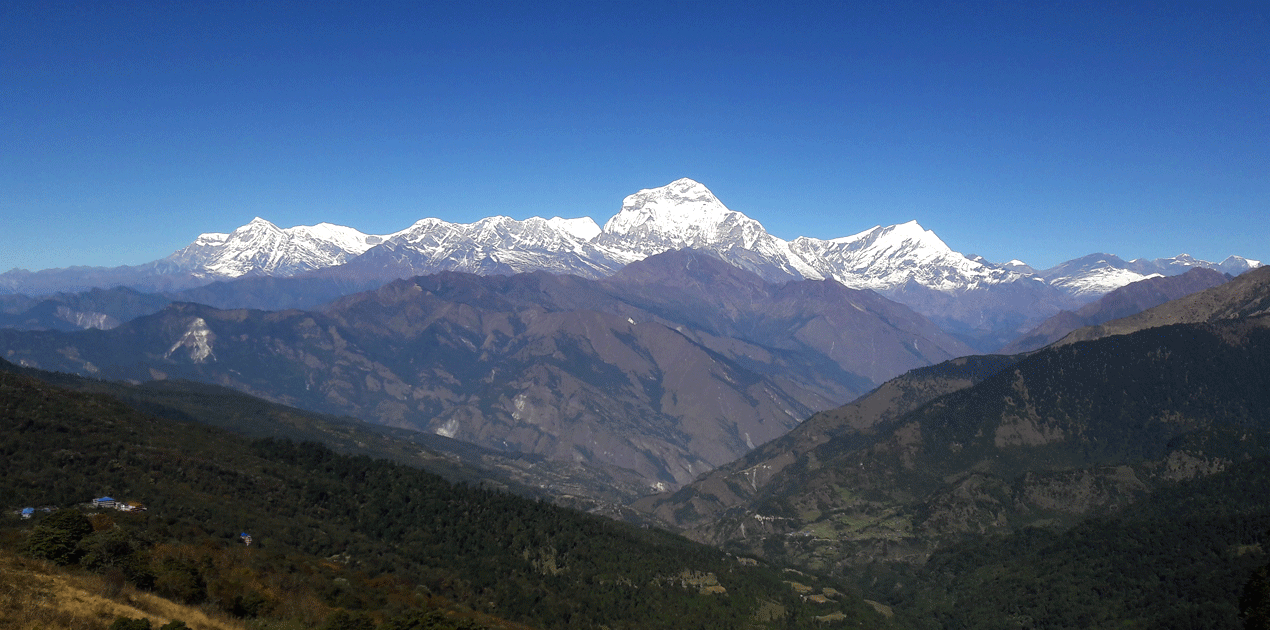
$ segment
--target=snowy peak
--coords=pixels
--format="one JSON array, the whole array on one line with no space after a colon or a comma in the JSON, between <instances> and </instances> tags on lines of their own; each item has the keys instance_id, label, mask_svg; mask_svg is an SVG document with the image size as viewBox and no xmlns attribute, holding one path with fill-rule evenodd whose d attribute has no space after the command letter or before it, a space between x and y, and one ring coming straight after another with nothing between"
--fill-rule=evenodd
<instances>
[{"instance_id":1,"label":"snowy peak","mask_svg":"<svg viewBox=\"0 0 1270 630\"><path fill-rule=\"evenodd\" d=\"M767 233L758 222L740 213L728 209L704 185L685 177L660 188L642 190L625 198L621 210L605 224L603 231L610 241L636 242L659 249L663 251L688 247L711 248L718 245L739 246L750 249Z\"/></svg>"},{"instance_id":2,"label":"snowy peak","mask_svg":"<svg viewBox=\"0 0 1270 630\"><path fill-rule=\"evenodd\" d=\"M1243 257L1231 255L1224 260L1217 266L1217 269L1232 276L1236 276L1246 271L1262 266L1262 261L1247 259Z\"/></svg>"},{"instance_id":3,"label":"snowy peak","mask_svg":"<svg viewBox=\"0 0 1270 630\"><path fill-rule=\"evenodd\" d=\"M585 217L572 219L564 219L560 217L554 217L546 222L553 229L567 233L581 240L588 241L592 240L598 236L602 231L600 227L594 220L589 217Z\"/></svg>"},{"instance_id":4,"label":"snowy peak","mask_svg":"<svg viewBox=\"0 0 1270 630\"><path fill-rule=\"evenodd\" d=\"M664 205L665 206L713 206L728 211L706 186L694 180L687 178L682 178L661 187L641 190L625 198L623 202L623 208Z\"/></svg>"},{"instance_id":5,"label":"snowy peak","mask_svg":"<svg viewBox=\"0 0 1270 630\"><path fill-rule=\"evenodd\" d=\"M323 222L313 226L297 226L282 231L294 238L317 242L329 243L354 255L362 254L371 247L383 241L383 237L374 235L367 235L353 228L331 224Z\"/></svg>"},{"instance_id":6,"label":"snowy peak","mask_svg":"<svg viewBox=\"0 0 1270 630\"><path fill-rule=\"evenodd\" d=\"M1069 261L1038 273L1038 277L1069 294L1081 298L1093 298L1138 281L1154 277L1180 275L1194 268L1214 269L1233 276L1259 266L1259 262L1232 255L1219 264L1199 259L1187 254L1151 260L1135 259L1127 262L1114 255L1103 253L1096 253Z\"/></svg>"},{"instance_id":7,"label":"snowy peak","mask_svg":"<svg viewBox=\"0 0 1270 630\"><path fill-rule=\"evenodd\" d=\"M833 279L849 287L873 289L894 296L915 285L950 295L1026 280L1084 300L1154 275L1174 276L1199 265L1236 275L1261 264L1234 255L1217 265L1184 254L1166 259L1125 261L1109 254L1094 254L1039 272L1017 260L999 264L952 250L941 238L915 221L871 228L849 236L827 240L803 237L788 242L768 234L758 221L726 207L704 184L685 178L629 195L602 228L590 217L516 220L506 216L492 216L466 225L425 218L397 233L378 237L329 223L283 229L260 217L229 233L203 233L190 245L166 259L164 267L201 277L286 276L343 264L361 257L358 273L418 275L449 269L484 274L543 270L595 278L606 276L625 265L669 250L700 249L774 283L792 279Z\"/></svg>"},{"instance_id":8,"label":"snowy peak","mask_svg":"<svg viewBox=\"0 0 1270 630\"><path fill-rule=\"evenodd\" d=\"M602 229L588 217L571 219L531 217L522 221L505 216L492 216L468 224L452 223L435 218L422 219L405 230L386 236L383 245L371 249L353 263L352 269L359 274L389 274L393 277L405 277L448 271L458 271L483 275L543 271L572 274L595 278L607 276L630 260L618 262L614 254L597 246L595 241Z\"/></svg>"},{"instance_id":9,"label":"snowy peak","mask_svg":"<svg viewBox=\"0 0 1270 630\"><path fill-rule=\"evenodd\" d=\"M504 216L486 217L470 224L451 223L434 218L420 220L405 230L388 236L385 240L408 245L414 248L448 248L466 246L482 247L490 249L528 249L554 251L573 251L600 234L600 227L591 218L569 219L554 217L550 220L534 217L522 221Z\"/></svg>"},{"instance_id":10,"label":"snowy peak","mask_svg":"<svg viewBox=\"0 0 1270 630\"><path fill-rule=\"evenodd\" d=\"M248 275L292 275L344 263L382 241L382 237L363 234L355 229L326 223L282 229L262 218L258 217L228 234L206 233L199 236L192 244L168 257L167 261L176 265L178 269L202 276L237 277Z\"/></svg>"},{"instance_id":11,"label":"snowy peak","mask_svg":"<svg viewBox=\"0 0 1270 630\"><path fill-rule=\"evenodd\" d=\"M855 250L870 250L880 257L890 257L915 255L921 258L933 258L942 257L954 253L934 232L925 229L915 220L904 223L885 227L878 226L851 236L831 240L830 242Z\"/></svg>"},{"instance_id":12,"label":"snowy peak","mask_svg":"<svg viewBox=\"0 0 1270 630\"><path fill-rule=\"evenodd\" d=\"M827 240L800 237L791 244L791 248L825 275L853 288L866 288L882 291L893 290L912 282L944 292L955 292L1017 280L1024 275L1007 266L988 264L979 257L971 258L952 250L931 231L925 229L914 220L898 225L878 226L850 236Z\"/></svg>"},{"instance_id":13,"label":"snowy peak","mask_svg":"<svg viewBox=\"0 0 1270 630\"><path fill-rule=\"evenodd\" d=\"M668 251L688 248L709 251L735 266L757 274L769 281L785 281L791 279L823 279L827 277L792 251L788 242L768 234L760 223L739 212L728 209L712 192L699 182L684 177L660 188L642 190L625 198L621 210L608 221L595 244L613 254L614 260L626 264Z\"/></svg>"}]
</instances>

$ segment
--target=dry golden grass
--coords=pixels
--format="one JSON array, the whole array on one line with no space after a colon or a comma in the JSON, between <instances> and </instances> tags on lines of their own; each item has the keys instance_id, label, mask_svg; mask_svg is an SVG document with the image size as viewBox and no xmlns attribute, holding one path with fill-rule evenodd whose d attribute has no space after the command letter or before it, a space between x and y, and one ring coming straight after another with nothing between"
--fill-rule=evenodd
<instances>
[{"instance_id":1,"label":"dry golden grass","mask_svg":"<svg viewBox=\"0 0 1270 630\"><path fill-rule=\"evenodd\" d=\"M241 622L208 613L202 609L186 606L125 586L113 597L107 597L108 585L99 576L70 573L48 563L21 558L6 551L0 551L0 630L104 630L119 616L149 619L155 628L174 620L184 621L192 630L245 630Z\"/></svg>"}]
</instances>

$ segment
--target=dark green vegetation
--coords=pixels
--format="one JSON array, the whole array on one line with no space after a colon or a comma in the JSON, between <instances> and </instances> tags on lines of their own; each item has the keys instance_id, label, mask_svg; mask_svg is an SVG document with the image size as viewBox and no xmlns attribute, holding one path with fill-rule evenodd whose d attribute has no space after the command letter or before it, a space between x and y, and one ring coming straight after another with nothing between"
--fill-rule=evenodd
<instances>
[{"instance_id":1,"label":"dark green vegetation","mask_svg":"<svg viewBox=\"0 0 1270 630\"><path fill-rule=\"evenodd\" d=\"M642 495L643 485L633 473L620 469L551 461L536 455L495 451L438 435L361 422L356 419L311 412L270 402L225 387L181 380L151 381L138 384L84 378L70 374L28 369L10 365L8 369L37 378L53 385L86 393L109 395L150 416L175 421L190 421L219 427L250 438L271 437L324 443L340 453L389 459L435 473L451 481L496 486L529 497L552 497L557 503L603 513L631 516L631 512L620 506Z\"/></svg>"},{"instance_id":2,"label":"dark green vegetation","mask_svg":"<svg viewBox=\"0 0 1270 630\"><path fill-rule=\"evenodd\" d=\"M836 557L865 570L873 595L892 603L914 625L933 627L1025 627L1068 628L1119 627L1236 628L1239 591L1255 566L1266 562L1264 534L1270 524L1270 331L1264 318L1215 324L1170 326L1042 351L971 387L943 396L895 421L892 429L862 443L860 435L831 441L785 471L793 485L774 486L758 511L788 518L786 532L764 539L767 555L814 564ZM925 550L934 551L922 569L905 567Z\"/></svg>"},{"instance_id":3,"label":"dark green vegetation","mask_svg":"<svg viewBox=\"0 0 1270 630\"><path fill-rule=\"evenodd\" d=\"M919 628L1220 628L1239 629L1240 595L1258 567L1265 565L1270 536L1270 459L1260 458L1242 462L1219 474L1164 486L1145 499L1113 515L1091 519L1065 531L1027 527L1008 535L976 536L937 551L922 569L873 565L863 578L887 593L878 595L892 604L906 625ZM1266 611L1251 611L1265 619Z\"/></svg>"},{"instance_id":4,"label":"dark green vegetation","mask_svg":"<svg viewBox=\"0 0 1270 630\"><path fill-rule=\"evenodd\" d=\"M707 542L722 544L729 538L715 538L714 525L721 518L744 510L747 503L767 495L769 485L793 483L782 472L793 465L801 469L816 465L817 449L831 440L836 440L838 450L844 449L843 442L852 439L865 443L876 433L876 426L886 427L890 422L940 396L966 388L992 376L1018 361L1019 357L993 356L971 356L913 370L891 380L863 397L839 408L815 414L786 435L760 446L741 458L711 471L676 493L645 498L635 504L637 508L650 513L672 526L689 532Z\"/></svg>"},{"instance_id":5,"label":"dark green vegetation","mask_svg":"<svg viewBox=\"0 0 1270 630\"><path fill-rule=\"evenodd\" d=\"M35 555L112 575L187 603L204 602L241 617L262 616L316 626L343 619L356 628L443 610L477 624L507 625L498 618L542 628L735 628L879 625L882 618L838 583L804 574L786 574L656 530L638 528L481 487L453 484L430 473L389 461L340 455L321 445L273 439L250 441L210 427L153 418L109 396L70 392L7 369L0 372L0 493L7 507L55 505L65 508L27 523L6 514L4 541ZM148 511L138 513L101 512L91 517L91 534L74 518L88 499L103 495L144 503ZM790 582L814 589L816 598L797 593ZM239 542L242 531L254 536L251 548Z\"/></svg>"},{"instance_id":6,"label":"dark green vegetation","mask_svg":"<svg viewBox=\"0 0 1270 630\"><path fill-rule=\"evenodd\" d=\"M850 405L840 410L836 433L815 437L816 426L794 431L785 441L802 447L783 454L769 453L706 484L710 476L661 501L657 509L690 519L697 506L721 505L748 481L750 497L691 533L739 553L750 553L854 577L865 596L888 603L907 626L938 628L1239 627L1240 596L1256 568L1267 564L1270 506L1270 315L1197 324L1176 324L1049 349L1003 362L995 373L967 378L965 384L901 413L856 414ZM898 383L895 392L870 395L894 398L891 410L920 395L919 383ZM905 378L939 377L950 370L936 366L912 373ZM819 429L832 423L827 413Z\"/></svg>"}]
</instances>

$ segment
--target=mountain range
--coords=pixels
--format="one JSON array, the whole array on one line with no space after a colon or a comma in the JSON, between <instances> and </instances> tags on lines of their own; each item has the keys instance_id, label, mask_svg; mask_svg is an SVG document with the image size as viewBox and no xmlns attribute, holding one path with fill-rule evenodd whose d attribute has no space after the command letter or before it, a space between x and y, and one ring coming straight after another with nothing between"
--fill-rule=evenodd
<instances>
[{"instance_id":1,"label":"mountain range","mask_svg":"<svg viewBox=\"0 0 1270 630\"><path fill-rule=\"evenodd\" d=\"M243 278L311 276L362 291L394 280L445 271L459 271L484 275L546 271L599 279L647 256L684 248L704 251L771 282L832 279L850 288L871 289L913 308L981 352L994 350L1062 310L1071 310L1116 288L1154 275L1173 276L1198 266L1236 275L1261 264L1234 255L1217 264L1182 255L1168 259L1124 261L1109 254L1092 254L1040 272L1017 260L998 264L954 251L935 235L913 221L828 240L804 237L788 241L770 235L758 221L724 206L704 185L684 178L662 187L643 190L625 198L619 211L601 227L589 218L516 220L500 215L466 225L429 218L393 234L367 235L350 228L326 224L280 229L260 217L230 233L207 233L165 259L134 267L57 269L32 272L16 269L0 275L0 291L33 295L125 286L144 291L181 291L213 282ZM320 302L276 306L309 307Z\"/></svg>"},{"instance_id":2,"label":"mountain range","mask_svg":"<svg viewBox=\"0 0 1270 630\"><path fill-rule=\"evenodd\" d=\"M1074 311L1062 311L997 351L1002 354L1012 354L1039 349L1063 338L1068 334L1081 328L1094 326L1113 320L1131 316L1151 308L1224 283L1231 279L1229 275L1203 267L1196 267L1179 276L1152 276L1121 287Z\"/></svg>"}]
</instances>

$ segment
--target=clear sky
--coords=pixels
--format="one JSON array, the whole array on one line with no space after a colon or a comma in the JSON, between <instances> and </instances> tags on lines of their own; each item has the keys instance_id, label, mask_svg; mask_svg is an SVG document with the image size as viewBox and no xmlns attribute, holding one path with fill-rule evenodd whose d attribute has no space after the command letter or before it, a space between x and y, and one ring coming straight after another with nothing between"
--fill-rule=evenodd
<instances>
[{"instance_id":1,"label":"clear sky","mask_svg":"<svg viewBox=\"0 0 1270 630\"><path fill-rule=\"evenodd\" d=\"M372 233L395 232L426 216L466 223L489 215L591 217L603 225L628 194L688 176L705 184L728 206L758 220L775 236L830 238L915 219L958 251L1046 267L1092 252L1151 258L1187 253L1216 262L1233 253L1270 262L1270 2L680 2L597 0L586 2L73 2L6 0L0 12L0 269L143 263L166 256L205 232L227 232L259 215L282 227L327 221Z\"/></svg>"}]
</instances>

